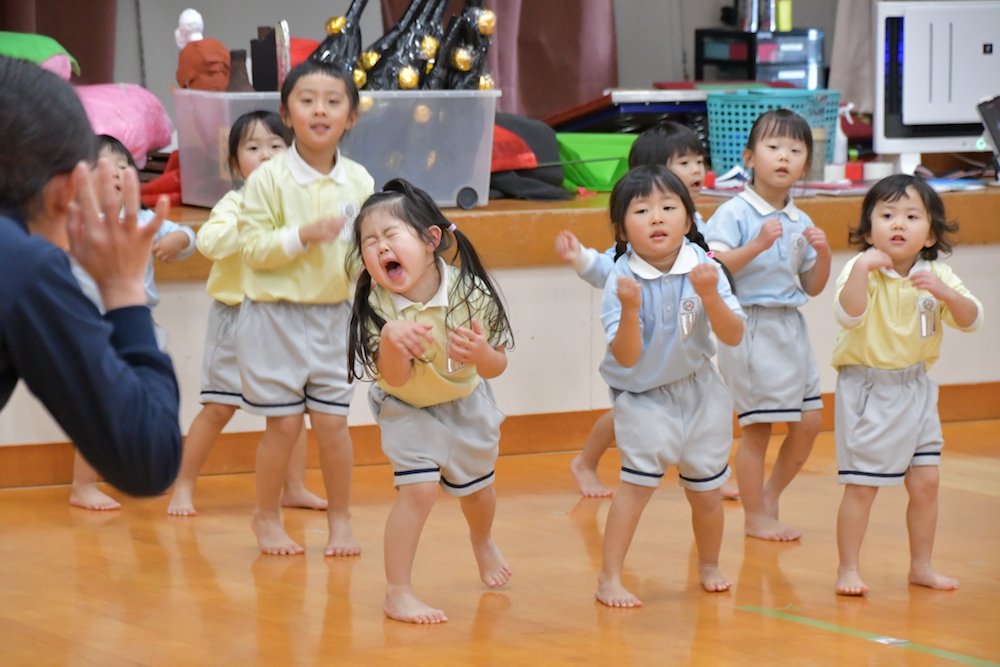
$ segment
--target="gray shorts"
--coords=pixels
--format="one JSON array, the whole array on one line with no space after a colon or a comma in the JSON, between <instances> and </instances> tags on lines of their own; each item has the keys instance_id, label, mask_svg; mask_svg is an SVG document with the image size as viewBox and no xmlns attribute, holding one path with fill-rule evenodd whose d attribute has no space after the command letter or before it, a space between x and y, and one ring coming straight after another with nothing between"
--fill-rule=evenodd
<instances>
[{"instance_id":1,"label":"gray shorts","mask_svg":"<svg viewBox=\"0 0 1000 667\"><path fill-rule=\"evenodd\" d=\"M744 338L735 348L720 343L718 354L719 367L733 396L734 407L741 426L757 423L790 422L800 421L802 411L822 409L819 373L811 348L805 320L797 308L749 306L743 308L747 315Z\"/></svg>"},{"instance_id":2,"label":"gray shorts","mask_svg":"<svg viewBox=\"0 0 1000 667\"><path fill-rule=\"evenodd\" d=\"M282 416L302 413L306 410L327 414L347 416L355 384L348 382L347 348L348 329L351 307L349 302L334 304L302 304L286 302L255 302L246 298L241 306L236 332L237 361L242 382L243 406L247 412L265 416Z\"/></svg>"},{"instance_id":3,"label":"gray shorts","mask_svg":"<svg viewBox=\"0 0 1000 667\"><path fill-rule=\"evenodd\" d=\"M835 428L836 452L840 483L870 486L893 486L903 484L907 468L917 465L939 465L943 436L937 407L938 387L927 376L922 363L905 369L883 370L857 365L841 367L838 375L835 403Z\"/></svg>"},{"instance_id":4,"label":"gray shorts","mask_svg":"<svg viewBox=\"0 0 1000 667\"><path fill-rule=\"evenodd\" d=\"M731 475L728 462L733 440L732 413L732 397L714 365L707 361L700 369L681 380L640 393L612 391L615 436L622 464L621 480L638 486L657 487L669 465L676 465L680 476L680 486L696 491L710 491L723 485Z\"/></svg>"},{"instance_id":5,"label":"gray shorts","mask_svg":"<svg viewBox=\"0 0 1000 667\"><path fill-rule=\"evenodd\" d=\"M209 313L202 372L200 402L222 404L241 407L243 403L242 386L237 363L235 331L240 309L239 305L232 306L213 299Z\"/></svg>"},{"instance_id":6,"label":"gray shorts","mask_svg":"<svg viewBox=\"0 0 1000 667\"><path fill-rule=\"evenodd\" d=\"M496 405L492 389L486 380L482 380L477 388L467 397L436 405L418 408L390 396L377 384L373 383L369 390L369 404L381 431L383 451L390 460L394 473L394 486L426 482L439 482L447 494L454 496L467 496L493 484L495 463L499 452L500 426L505 417Z\"/></svg>"}]
</instances>

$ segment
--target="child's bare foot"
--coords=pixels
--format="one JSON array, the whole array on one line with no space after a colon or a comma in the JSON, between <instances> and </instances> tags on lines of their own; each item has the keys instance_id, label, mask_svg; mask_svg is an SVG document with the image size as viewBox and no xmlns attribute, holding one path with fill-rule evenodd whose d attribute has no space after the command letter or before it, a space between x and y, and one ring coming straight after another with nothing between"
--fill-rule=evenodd
<instances>
[{"instance_id":1,"label":"child's bare foot","mask_svg":"<svg viewBox=\"0 0 1000 667\"><path fill-rule=\"evenodd\" d=\"M330 515L329 520L329 539L324 551L324 556L341 557L357 556L361 554L361 549L354 537L349 515L343 516Z\"/></svg>"},{"instance_id":2,"label":"child's bare foot","mask_svg":"<svg viewBox=\"0 0 1000 667\"><path fill-rule=\"evenodd\" d=\"M582 455L577 455L570 464L570 471L582 494L586 497L607 497L613 494L612 490L605 487L600 482L596 469L589 468L585 466L582 460Z\"/></svg>"},{"instance_id":3,"label":"child's bare foot","mask_svg":"<svg viewBox=\"0 0 1000 667\"><path fill-rule=\"evenodd\" d=\"M928 565L920 569L911 568L908 579L909 583L924 586L938 590L955 590L959 588L959 582L957 579L940 574Z\"/></svg>"},{"instance_id":4,"label":"child's bare foot","mask_svg":"<svg viewBox=\"0 0 1000 667\"><path fill-rule=\"evenodd\" d=\"M747 515L745 519L745 534L752 537L774 541L787 541L798 540L801 536L801 532L784 524L781 522L769 516L763 515Z\"/></svg>"},{"instance_id":5,"label":"child's bare foot","mask_svg":"<svg viewBox=\"0 0 1000 667\"><path fill-rule=\"evenodd\" d=\"M738 500L740 496L739 488L734 483L727 482L719 488L722 499L727 500Z\"/></svg>"},{"instance_id":6,"label":"child's bare foot","mask_svg":"<svg viewBox=\"0 0 1000 667\"><path fill-rule=\"evenodd\" d=\"M430 607L416 598L409 587L396 587L388 585L383 606L383 611L388 618L399 621L420 624L429 624L445 622L447 619L443 611Z\"/></svg>"},{"instance_id":7,"label":"child's bare foot","mask_svg":"<svg viewBox=\"0 0 1000 667\"><path fill-rule=\"evenodd\" d=\"M729 590L733 583L722 574L717 565L699 565L699 575L702 587L708 592L723 592Z\"/></svg>"},{"instance_id":8,"label":"child's bare foot","mask_svg":"<svg viewBox=\"0 0 1000 667\"><path fill-rule=\"evenodd\" d=\"M284 529L280 517L270 518L255 512L251 522L251 526L259 544L262 553L273 555L296 555L304 553L305 549L291 538Z\"/></svg>"},{"instance_id":9,"label":"child's bare foot","mask_svg":"<svg viewBox=\"0 0 1000 667\"><path fill-rule=\"evenodd\" d=\"M317 510L326 510L328 506L328 501L311 492L304 487L293 490L285 489L282 498L282 506L293 508L301 508Z\"/></svg>"},{"instance_id":10,"label":"child's bare foot","mask_svg":"<svg viewBox=\"0 0 1000 667\"><path fill-rule=\"evenodd\" d=\"M838 579L836 585L836 592L838 595L851 596L863 596L869 592L868 586L864 584L859 573L856 569L845 570L841 569L838 574Z\"/></svg>"},{"instance_id":11,"label":"child's bare foot","mask_svg":"<svg viewBox=\"0 0 1000 667\"><path fill-rule=\"evenodd\" d=\"M595 593L596 599L603 604L610 607L623 608L637 607L642 606L642 602L634 595L626 589L618 578L606 580L599 576L599 585Z\"/></svg>"},{"instance_id":12,"label":"child's bare foot","mask_svg":"<svg viewBox=\"0 0 1000 667\"><path fill-rule=\"evenodd\" d=\"M117 501L99 490L96 485L90 484L85 485L73 486L69 500L71 505L85 509L101 511L116 510L121 508L121 504Z\"/></svg>"},{"instance_id":13,"label":"child's bare foot","mask_svg":"<svg viewBox=\"0 0 1000 667\"><path fill-rule=\"evenodd\" d=\"M193 505L193 500L192 489L184 487L176 484L167 510L168 514L178 516L195 516L197 513Z\"/></svg>"},{"instance_id":14,"label":"child's bare foot","mask_svg":"<svg viewBox=\"0 0 1000 667\"><path fill-rule=\"evenodd\" d=\"M490 537L479 543L473 542L474 554L479 568L481 579L488 587L493 588L502 586L508 582L513 573L511 569Z\"/></svg>"}]
</instances>

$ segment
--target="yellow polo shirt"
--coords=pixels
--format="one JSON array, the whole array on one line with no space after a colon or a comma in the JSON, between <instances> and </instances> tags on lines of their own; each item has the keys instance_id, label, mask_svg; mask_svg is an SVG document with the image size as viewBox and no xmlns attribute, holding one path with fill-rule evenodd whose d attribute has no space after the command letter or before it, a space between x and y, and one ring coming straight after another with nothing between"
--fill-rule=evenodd
<instances>
[{"instance_id":1,"label":"yellow polo shirt","mask_svg":"<svg viewBox=\"0 0 1000 667\"><path fill-rule=\"evenodd\" d=\"M965 331L973 331L981 325L983 318L982 304L969 291L947 265L939 261L918 260L911 269L910 274L924 269L936 275L947 285L976 303L978 310L976 321L967 328L958 327L945 303L938 300L925 290L917 290L907 277L901 277L895 271L881 269L869 272L867 311L855 318L848 316L840 306L839 296L860 253L849 261L838 278L835 305L838 320L844 328L840 332L833 356L833 366L860 365L885 370L903 369L922 362L928 370L939 357L944 324ZM936 316L936 331L927 326L935 317L920 318L923 309ZM922 337L922 328L928 328L928 335Z\"/></svg>"},{"instance_id":2,"label":"yellow polo shirt","mask_svg":"<svg viewBox=\"0 0 1000 667\"><path fill-rule=\"evenodd\" d=\"M438 264L442 277L438 292L425 304L412 302L400 295L389 292L377 286L371 291L370 304L386 321L403 320L432 325L433 345L428 347L423 358L415 361L409 381L402 387L389 386L381 377L376 377L380 387L388 394L415 407L420 408L468 397L482 381L474 365L468 365L448 374L447 349L448 333L458 326L470 327L473 318L484 327L484 333L495 347L504 341L495 341L496 333L485 329L495 305L480 292L469 301L459 301L453 287L459 278L460 270L439 259Z\"/></svg>"},{"instance_id":3,"label":"yellow polo shirt","mask_svg":"<svg viewBox=\"0 0 1000 667\"><path fill-rule=\"evenodd\" d=\"M374 183L370 174L359 164L341 156L338 149L335 167L327 175L316 171L300 157L294 145L260 166L251 174L245 187L243 205L239 221L239 238L244 266L242 289L247 298L264 302L285 301L310 304L340 303L350 298L353 275L349 275L345 265L354 222L361 205L374 192ZM303 246L298 235L298 228L330 216L342 216L348 220L337 240Z\"/></svg>"},{"instance_id":4,"label":"yellow polo shirt","mask_svg":"<svg viewBox=\"0 0 1000 667\"><path fill-rule=\"evenodd\" d=\"M229 191L212 209L209 220L202 225L197 234L197 247L200 253L214 262L206 284L206 292L215 299L228 305L239 305L243 300L242 283L243 262L240 257L240 249L238 223L243 197L242 191Z\"/></svg>"}]
</instances>

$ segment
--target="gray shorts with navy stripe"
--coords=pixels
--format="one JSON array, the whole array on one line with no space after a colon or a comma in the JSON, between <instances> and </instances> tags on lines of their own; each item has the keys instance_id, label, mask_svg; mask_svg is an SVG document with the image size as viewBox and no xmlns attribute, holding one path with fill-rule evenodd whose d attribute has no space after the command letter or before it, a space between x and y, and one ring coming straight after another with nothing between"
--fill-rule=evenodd
<instances>
[{"instance_id":1,"label":"gray shorts with navy stripe","mask_svg":"<svg viewBox=\"0 0 1000 667\"><path fill-rule=\"evenodd\" d=\"M747 316L743 340L735 347L720 344L718 352L719 368L733 396L734 406L741 427L756 423L799 422L803 411L821 409L820 380L818 369L811 348L805 320L797 308L748 306L743 308Z\"/></svg>"},{"instance_id":2,"label":"gray shorts with navy stripe","mask_svg":"<svg viewBox=\"0 0 1000 667\"><path fill-rule=\"evenodd\" d=\"M927 377L924 363L906 369L884 370L855 365L840 367L838 376L835 403L835 440L840 483L873 486L890 486L903 484L907 468L916 465L939 465L944 440L937 407L938 391L936 384Z\"/></svg>"},{"instance_id":3,"label":"gray shorts with navy stripe","mask_svg":"<svg viewBox=\"0 0 1000 667\"><path fill-rule=\"evenodd\" d=\"M202 371L200 399L201 403L215 403L240 407L243 403L242 386L237 363L235 330L239 315L240 307L225 304L217 300L213 300L209 314Z\"/></svg>"},{"instance_id":4,"label":"gray shorts with navy stripe","mask_svg":"<svg viewBox=\"0 0 1000 667\"><path fill-rule=\"evenodd\" d=\"M670 465L677 465L681 486L696 491L710 491L723 485L731 475L728 462L733 436L731 395L713 364L708 360L700 369L683 379L640 393L612 390L615 435L622 464L621 481L641 486L656 487Z\"/></svg>"}]
</instances>

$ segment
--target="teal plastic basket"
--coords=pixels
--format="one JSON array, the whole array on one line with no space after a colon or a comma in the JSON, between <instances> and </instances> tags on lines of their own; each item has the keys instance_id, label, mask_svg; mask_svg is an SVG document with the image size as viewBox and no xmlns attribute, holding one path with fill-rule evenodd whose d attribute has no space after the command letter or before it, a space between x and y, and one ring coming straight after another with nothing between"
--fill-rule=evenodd
<instances>
[{"instance_id":1,"label":"teal plastic basket","mask_svg":"<svg viewBox=\"0 0 1000 667\"><path fill-rule=\"evenodd\" d=\"M717 173L722 174L737 165L743 165L742 153L746 146L752 124L761 114L769 110L781 108L789 109L803 116L811 127L826 129L825 162L832 163L840 91L831 90L761 89L724 93L709 92L707 96L708 130L712 168ZM819 146L814 146L814 160L821 155Z\"/></svg>"}]
</instances>

